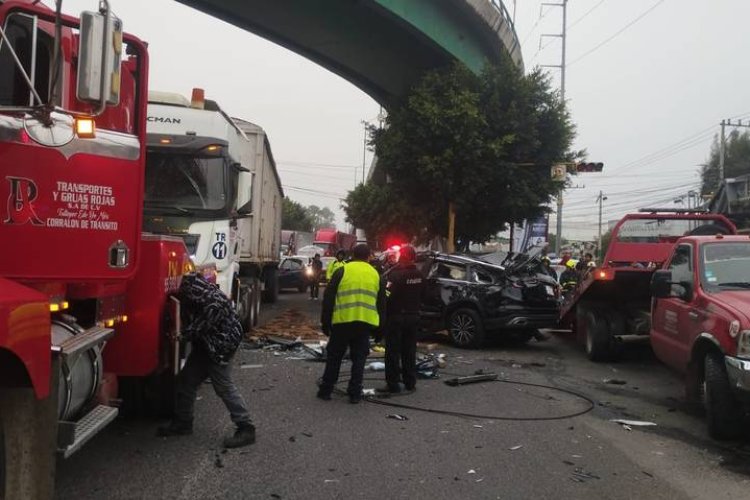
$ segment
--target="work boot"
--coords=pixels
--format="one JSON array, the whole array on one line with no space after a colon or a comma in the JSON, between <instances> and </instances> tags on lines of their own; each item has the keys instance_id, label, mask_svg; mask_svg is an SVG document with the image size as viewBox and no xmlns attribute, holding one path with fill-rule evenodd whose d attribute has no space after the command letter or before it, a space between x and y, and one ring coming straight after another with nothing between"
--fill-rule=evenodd
<instances>
[{"instance_id":1,"label":"work boot","mask_svg":"<svg viewBox=\"0 0 750 500\"><path fill-rule=\"evenodd\" d=\"M321 389L319 389L316 395L316 397L322 400L328 401L331 400L331 392Z\"/></svg>"},{"instance_id":2,"label":"work boot","mask_svg":"<svg viewBox=\"0 0 750 500\"><path fill-rule=\"evenodd\" d=\"M392 385L388 384L386 385L375 389L376 393L385 394L394 394L402 392L402 388L401 388L400 384Z\"/></svg>"},{"instance_id":3,"label":"work boot","mask_svg":"<svg viewBox=\"0 0 750 500\"><path fill-rule=\"evenodd\" d=\"M254 425L248 423L238 427L233 435L225 438L223 444L225 448L236 448L250 445L255 443L255 429Z\"/></svg>"},{"instance_id":4,"label":"work boot","mask_svg":"<svg viewBox=\"0 0 750 500\"><path fill-rule=\"evenodd\" d=\"M169 424L162 426L158 428L156 433L157 437L167 437L187 435L192 435L193 432L192 423L181 422L176 420L172 420Z\"/></svg>"},{"instance_id":5,"label":"work boot","mask_svg":"<svg viewBox=\"0 0 750 500\"><path fill-rule=\"evenodd\" d=\"M349 397L349 403L352 404L357 404L361 402L362 398L362 394L360 393L358 394L350 394Z\"/></svg>"},{"instance_id":6,"label":"work boot","mask_svg":"<svg viewBox=\"0 0 750 500\"><path fill-rule=\"evenodd\" d=\"M409 385L405 386L404 392L408 394L414 393L416 390L416 386L414 385Z\"/></svg>"}]
</instances>

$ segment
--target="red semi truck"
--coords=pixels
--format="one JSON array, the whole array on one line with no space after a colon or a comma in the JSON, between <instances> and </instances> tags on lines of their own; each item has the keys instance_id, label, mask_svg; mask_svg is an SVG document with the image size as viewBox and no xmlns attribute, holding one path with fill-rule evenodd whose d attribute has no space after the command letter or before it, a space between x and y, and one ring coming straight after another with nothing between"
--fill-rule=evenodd
<instances>
[{"instance_id":1,"label":"red semi truck","mask_svg":"<svg viewBox=\"0 0 750 500\"><path fill-rule=\"evenodd\" d=\"M357 242L356 235L341 232L334 229L321 229L316 231L313 245L322 248L324 251L324 256L335 256L336 252L342 249L348 252Z\"/></svg>"},{"instance_id":2,"label":"red semi truck","mask_svg":"<svg viewBox=\"0 0 750 500\"><path fill-rule=\"evenodd\" d=\"M79 19L59 14L32 0L0 1L0 241L0 492L0 499L52 497L56 452L67 457L118 415L118 393L129 404L170 402L169 383L179 364L177 332L167 313L179 314L168 295L179 286L180 276L192 266L181 239L141 234L145 156L148 59L145 43L122 32L122 25L103 1L99 12L84 12Z\"/></svg>"}]
</instances>

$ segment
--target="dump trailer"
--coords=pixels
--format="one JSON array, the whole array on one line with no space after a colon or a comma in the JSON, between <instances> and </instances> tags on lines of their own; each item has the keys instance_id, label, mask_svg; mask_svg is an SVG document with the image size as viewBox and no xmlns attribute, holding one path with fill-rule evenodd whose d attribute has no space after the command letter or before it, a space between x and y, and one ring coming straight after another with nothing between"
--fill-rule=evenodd
<instances>
[{"instance_id":1,"label":"dump trailer","mask_svg":"<svg viewBox=\"0 0 750 500\"><path fill-rule=\"evenodd\" d=\"M183 239L196 266L215 266L217 283L222 291L234 300L245 330L251 329L257 322L262 297L269 301L275 301L278 292L277 269L280 257L280 237L281 211L283 195L267 137L261 128L248 122L233 119L213 101L204 99L203 89L194 89L191 99L175 93L151 92L149 96L148 117L148 143L145 188L144 230L156 234L177 236Z\"/></svg>"},{"instance_id":2,"label":"dump trailer","mask_svg":"<svg viewBox=\"0 0 750 500\"><path fill-rule=\"evenodd\" d=\"M572 329L578 341L584 345L588 357L593 361L605 361L616 359L620 354L625 342L648 341L651 327L651 293L650 284L653 272L662 267L672 253L675 243L685 235L736 234L735 225L723 215L684 210L644 209L640 212L627 215L615 225L607 252L600 266L583 270L576 287L564 299L560 315L560 327Z\"/></svg>"},{"instance_id":3,"label":"dump trailer","mask_svg":"<svg viewBox=\"0 0 750 500\"><path fill-rule=\"evenodd\" d=\"M250 160L249 175L251 192L250 203L245 210L251 215L247 218L248 223L241 232L240 259L241 272L240 277L245 280L258 277L262 282L265 301L276 302L278 295L278 268L281 244L280 239L284 193L267 134L260 126L235 116L234 123L245 133L250 145Z\"/></svg>"},{"instance_id":4,"label":"dump trailer","mask_svg":"<svg viewBox=\"0 0 750 500\"><path fill-rule=\"evenodd\" d=\"M179 366L178 333L168 311L178 312L178 305L169 296L191 265L184 243L178 239L141 234L146 137L148 58L146 44L122 31L122 22L112 14L108 2L91 2L101 10L81 13L80 19L60 14L34 0L0 1L0 24L5 32L0 48L0 239L3 243L0 252L0 499L52 498L56 454L67 458L116 417L123 395L118 384L126 378L142 380L175 373ZM155 399L169 400L168 390Z\"/></svg>"}]
</instances>

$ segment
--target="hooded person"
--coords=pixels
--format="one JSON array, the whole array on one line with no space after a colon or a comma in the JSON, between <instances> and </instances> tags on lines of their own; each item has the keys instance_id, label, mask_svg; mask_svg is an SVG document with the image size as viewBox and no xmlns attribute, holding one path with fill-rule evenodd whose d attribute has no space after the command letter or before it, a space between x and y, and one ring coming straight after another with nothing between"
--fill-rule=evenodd
<instances>
[{"instance_id":1,"label":"hooded person","mask_svg":"<svg viewBox=\"0 0 750 500\"><path fill-rule=\"evenodd\" d=\"M174 418L169 424L158 429L157 435L162 437L193 434L194 405L199 387L209 376L215 392L223 401L236 428L235 434L224 439L225 448L234 448L255 443L255 428L252 423L244 400L231 378L231 361L239 346L244 332L232 302L218 287L197 274L183 275L180 287L176 294L181 304L182 335L191 342L192 348L183 368L177 378L176 401Z\"/></svg>"}]
</instances>

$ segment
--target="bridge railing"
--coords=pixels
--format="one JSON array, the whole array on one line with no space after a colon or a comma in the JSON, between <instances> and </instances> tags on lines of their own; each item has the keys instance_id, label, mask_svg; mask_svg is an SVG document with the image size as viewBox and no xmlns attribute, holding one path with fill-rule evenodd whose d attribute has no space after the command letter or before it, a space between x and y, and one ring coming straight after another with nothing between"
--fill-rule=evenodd
<instances>
[{"instance_id":1,"label":"bridge railing","mask_svg":"<svg viewBox=\"0 0 750 500\"><path fill-rule=\"evenodd\" d=\"M520 43L516 32L512 17L505 6L503 0L488 0L491 5L500 13L508 29L507 35L513 38L510 40L505 40L506 46L512 59L519 67L523 68L523 62Z\"/></svg>"}]
</instances>

